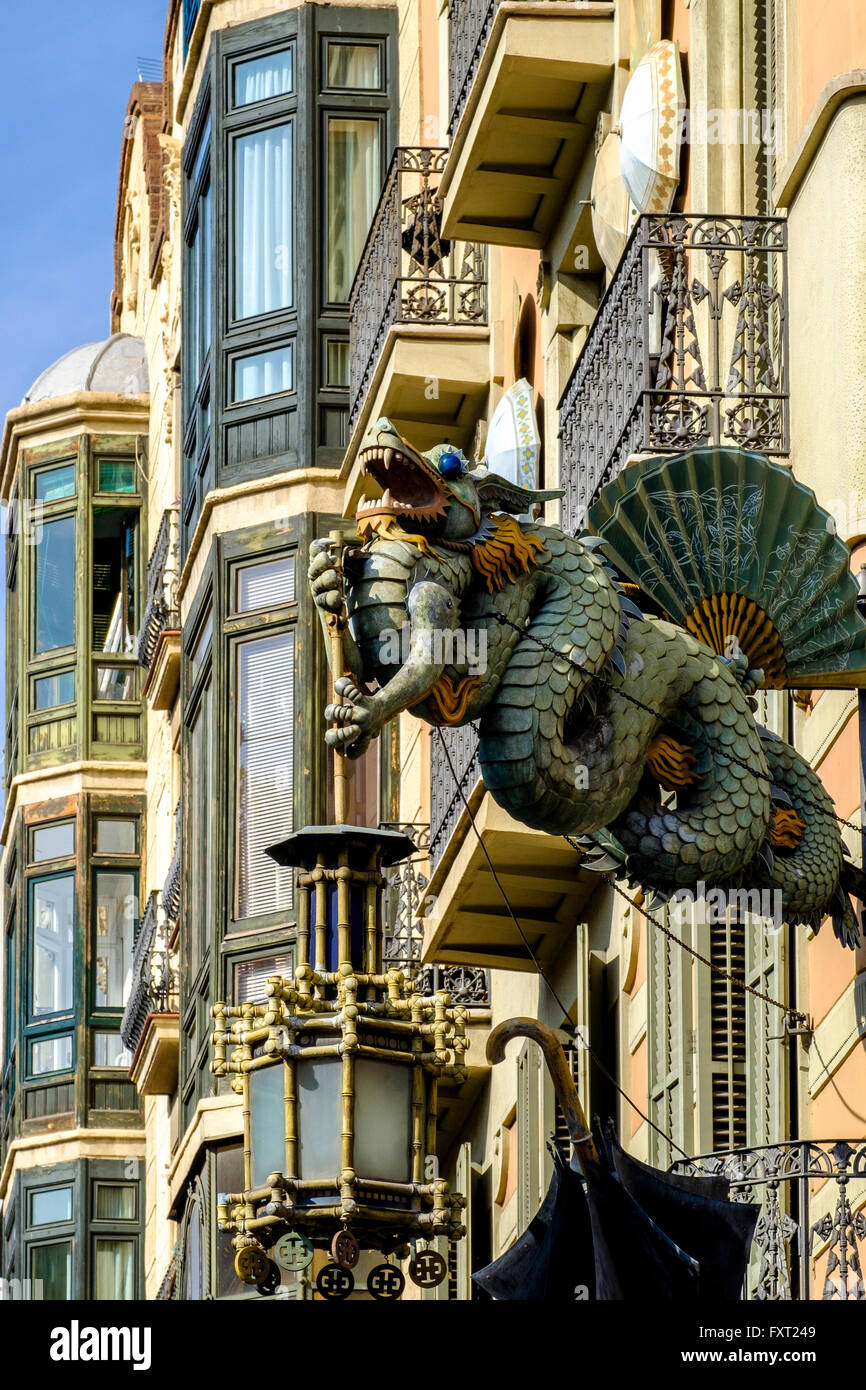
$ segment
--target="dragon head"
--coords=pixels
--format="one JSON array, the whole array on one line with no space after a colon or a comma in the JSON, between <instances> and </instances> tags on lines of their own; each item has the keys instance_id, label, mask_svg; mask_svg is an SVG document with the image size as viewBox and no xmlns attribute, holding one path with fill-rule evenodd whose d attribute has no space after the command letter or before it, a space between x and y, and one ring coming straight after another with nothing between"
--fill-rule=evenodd
<instances>
[{"instance_id":1,"label":"dragon head","mask_svg":"<svg viewBox=\"0 0 866 1390\"><path fill-rule=\"evenodd\" d=\"M367 432L360 454L365 480L370 480L379 491L379 496L362 495L356 513L359 531L363 535L414 532L429 541L470 541L483 533L485 518L496 510L518 515L527 512L533 504L562 496L559 490L529 490L483 468L471 466L459 448L443 443L424 453L417 452L397 431L391 421L383 417Z\"/></svg>"}]
</instances>

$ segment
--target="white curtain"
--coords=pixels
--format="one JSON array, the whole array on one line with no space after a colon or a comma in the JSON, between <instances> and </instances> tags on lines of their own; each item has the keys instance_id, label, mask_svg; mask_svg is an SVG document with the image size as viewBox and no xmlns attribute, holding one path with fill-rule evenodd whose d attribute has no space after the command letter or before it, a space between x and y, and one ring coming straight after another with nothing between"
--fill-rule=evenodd
<instances>
[{"instance_id":1,"label":"white curtain","mask_svg":"<svg viewBox=\"0 0 866 1390\"><path fill-rule=\"evenodd\" d=\"M100 1300L131 1300L134 1296L134 1264L135 1246L133 1241L128 1239L98 1238L95 1242L95 1299Z\"/></svg>"},{"instance_id":2,"label":"white curtain","mask_svg":"<svg viewBox=\"0 0 866 1390\"><path fill-rule=\"evenodd\" d=\"M239 64L235 69L234 101L236 106L242 106L270 99L291 92L293 83L293 66L291 49Z\"/></svg>"},{"instance_id":3,"label":"white curtain","mask_svg":"<svg viewBox=\"0 0 866 1390\"><path fill-rule=\"evenodd\" d=\"M292 349L290 344L279 348L237 359L234 366L234 401L241 402L293 389L293 372Z\"/></svg>"},{"instance_id":4,"label":"white curtain","mask_svg":"<svg viewBox=\"0 0 866 1390\"><path fill-rule=\"evenodd\" d=\"M379 123L372 118L331 117L328 122L328 297L331 302L347 302L355 273L380 195Z\"/></svg>"},{"instance_id":5,"label":"white curtain","mask_svg":"<svg viewBox=\"0 0 866 1390\"><path fill-rule=\"evenodd\" d=\"M235 256L236 317L243 319L288 307L292 301L292 126L285 124L240 137L235 146Z\"/></svg>"}]
</instances>

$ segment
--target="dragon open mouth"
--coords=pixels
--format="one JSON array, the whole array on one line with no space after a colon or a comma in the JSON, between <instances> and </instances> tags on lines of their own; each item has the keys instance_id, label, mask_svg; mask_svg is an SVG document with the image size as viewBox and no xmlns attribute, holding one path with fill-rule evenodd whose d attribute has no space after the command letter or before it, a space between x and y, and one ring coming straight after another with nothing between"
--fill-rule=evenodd
<instances>
[{"instance_id":1,"label":"dragon open mouth","mask_svg":"<svg viewBox=\"0 0 866 1390\"><path fill-rule=\"evenodd\" d=\"M398 448L373 446L361 451L360 458L364 472L382 491L381 497L373 498L362 495L355 513L360 526L369 529L376 520L388 518L423 523L444 516L448 503L446 497L433 474L421 463Z\"/></svg>"}]
</instances>

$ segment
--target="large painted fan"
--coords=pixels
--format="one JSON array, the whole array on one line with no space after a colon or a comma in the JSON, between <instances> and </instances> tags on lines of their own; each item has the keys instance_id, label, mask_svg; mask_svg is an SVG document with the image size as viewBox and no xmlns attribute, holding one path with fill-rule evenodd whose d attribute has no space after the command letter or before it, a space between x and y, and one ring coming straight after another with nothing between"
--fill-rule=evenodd
<instances>
[{"instance_id":1,"label":"large painted fan","mask_svg":"<svg viewBox=\"0 0 866 1390\"><path fill-rule=\"evenodd\" d=\"M587 531L605 537L607 550L617 567L668 615L721 655L745 654L752 668L762 668L768 688L866 688L866 626L857 609L858 586L850 570L850 553L836 534L832 518L819 506L812 490L797 482L790 471L759 454L736 449L697 448L675 457L634 462L605 487L588 515Z\"/></svg>"},{"instance_id":2,"label":"large painted fan","mask_svg":"<svg viewBox=\"0 0 866 1390\"><path fill-rule=\"evenodd\" d=\"M639 211L663 214L670 211L680 176L679 161L685 99L678 46L674 41L662 40L652 46L636 68L626 88L620 109L618 154L622 178L631 200Z\"/></svg>"}]
</instances>

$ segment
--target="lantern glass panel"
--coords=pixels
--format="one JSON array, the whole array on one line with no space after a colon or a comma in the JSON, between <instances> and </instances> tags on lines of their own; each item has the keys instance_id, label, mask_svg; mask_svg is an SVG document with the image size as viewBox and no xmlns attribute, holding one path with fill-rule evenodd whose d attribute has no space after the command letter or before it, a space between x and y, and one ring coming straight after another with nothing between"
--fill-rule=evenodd
<instances>
[{"instance_id":1,"label":"lantern glass panel","mask_svg":"<svg viewBox=\"0 0 866 1390\"><path fill-rule=\"evenodd\" d=\"M411 1134L412 1066L360 1057L356 1060L355 1079L355 1136L354 1167L358 1176L405 1183L411 1180Z\"/></svg>"},{"instance_id":2,"label":"lantern glass panel","mask_svg":"<svg viewBox=\"0 0 866 1390\"><path fill-rule=\"evenodd\" d=\"M343 1063L340 1057L298 1059L296 1064L298 1107L298 1176L305 1180L336 1180L342 1169L341 1150L341 1099Z\"/></svg>"},{"instance_id":3,"label":"lantern glass panel","mask_svg":"<svg viewBox=\"0 0 866 1390\"><path fill-rule=\"evenodd\" d=\"M281 1063L256 1070L248 1073L250 1104L251 1175L253 1189L265 1185L269 1174L275 1172L283 1173L285 1166L285 1121L284 1088L285 1064Z\"/></svg>"}]
</instances>

